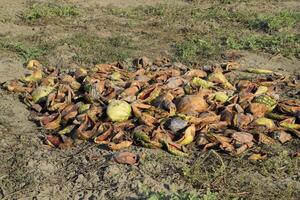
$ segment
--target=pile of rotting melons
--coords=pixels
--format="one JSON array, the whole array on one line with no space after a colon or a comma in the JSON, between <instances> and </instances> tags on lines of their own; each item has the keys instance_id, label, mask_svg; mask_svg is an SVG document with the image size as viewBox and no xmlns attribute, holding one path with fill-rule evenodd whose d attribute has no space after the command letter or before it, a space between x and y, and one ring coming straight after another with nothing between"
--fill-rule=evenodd
<instances>
[{"instance_id":1,"label":"pile of rotting melons","mask_svg":"<svg viewBox=\"0 0 300 200\"><path fill-rule=\"evenodd\" d=\"M195 145L201 149L219 148L234 155L240 154L257 143L271 145L277 141L284 143L300 136L300 101L296 99L281 99L279 95L282 91L281 86L288 85L299 90L299 85L286 76L281 75L268 70L249 68L243 71L258 74L255 80L237 80L230 82L227 76L235 70L240 70L240 65L234 61L208 67L189 68L181 63L173 63L165 58L151 62L148 58L142 57L135 60L129 65L118 62L110 64L98 64L91 68L63 69L44 66L34 59L28 63L27 67L32 73L20 79L8 82L2 85L9 91L21 93L25 103L35 114L35 118L45 130L45 142L53 147L64 148L74 146L74 141L81 139L104 145L111 150L117 150L128 147L132 144L149 148L162 148L175 155L188 156L187 144Z\"/></svg>"}]
</instances>

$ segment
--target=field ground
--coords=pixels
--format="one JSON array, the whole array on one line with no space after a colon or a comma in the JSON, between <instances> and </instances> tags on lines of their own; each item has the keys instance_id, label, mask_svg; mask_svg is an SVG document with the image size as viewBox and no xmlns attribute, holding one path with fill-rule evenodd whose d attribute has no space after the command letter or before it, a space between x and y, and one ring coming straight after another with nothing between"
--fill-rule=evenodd
<instances>
[{"instance_id":1,"label":"field ground","mask_svg":"<svg viewBox=\"0 0 300 200\"><path fill-rule=\"evenodd\" d=\"M0 83L9 80L20 77L25 71L23 64L34 58L39 60L44 64L64 67L91 66L96 63L126 60L144 55L152 59L165 56L188 65L204 65L234 59L241 63L243 67L254 67L269 68L277 71L299 75L300 63L300 2L296 0L191 0L187 1L171 0L122 0L109 1L99 0L0 0ZM16 96L0 89L0 189L0 199L172 199L203 199L207 200L224 199L300 199L300 158L290 158L289 153L300 150L300 140L295 140L285 145L276 144L270 147L261 145L252 151L262 149L272 155L269 159L253 163L247 160L251 152L247 152L240 157L232 157L217 151L202 152L196 149L192 159L174 157L163 151L133 147L129 150L146 156L138 166L117 165L108 161L112 153L88 143L79 144L76 148L62 151L47 148L40 139L41 132L37 126L29 120L29 112Z\"/></svg>"}]
</instances>

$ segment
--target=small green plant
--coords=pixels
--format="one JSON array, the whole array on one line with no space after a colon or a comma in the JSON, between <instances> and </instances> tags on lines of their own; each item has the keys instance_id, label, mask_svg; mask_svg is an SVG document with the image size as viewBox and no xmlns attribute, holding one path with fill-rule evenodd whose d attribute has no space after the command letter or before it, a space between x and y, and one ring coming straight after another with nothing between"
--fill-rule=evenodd
<instances>
[{"instance_id":1,"label":"small green plant","mask_svg":"<svg viewBox=\"0 0 300 200\"><path fill-rule=\"evenodd\" d=\"M151 193L147 200L201 200L201 199L196 193L190 192L177 192L179 193L175 193L168 195L164 193ZM207 200L216 200L214 199L204 199Z\"/></svg>"},{"instance_id":2,"label":"small green plant","mask_svg":"<svg viewBox=\"0 0 300 200\"><path fill-rule=\"evenodd\" d=\"M217 194L219 193L212 192L209 190L208 189L205 195L203 195L203 200L217 200Z\"/></svg>"},{"instance_id":3,"label":"small green plant","mask_svg":"<svg viewBox=\"0 0 300 200\"><path fill-rule=\"evenodd\" d=\"M25 21L33 21L37 20L41 18L52 17L63 17L74 16L79 15L79 10L76 8L72 6L63 6L48 4L50 5L41 5L35 4L28 9L28 10L24 12L22 16Z\"/></svg>"}]
</instances>

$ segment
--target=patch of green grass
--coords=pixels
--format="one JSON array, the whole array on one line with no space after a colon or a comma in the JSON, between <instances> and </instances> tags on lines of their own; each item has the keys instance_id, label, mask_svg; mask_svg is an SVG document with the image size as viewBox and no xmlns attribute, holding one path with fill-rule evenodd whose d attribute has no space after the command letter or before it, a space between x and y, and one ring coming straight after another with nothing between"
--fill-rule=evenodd
<instances>
[{"instance_id":1,"label":"patch of green grass","mask_svg":"<svg viewBox=\"0 0 300 200\"><path fill-rule=\"evenodd\" d=\"M283 28L289 28L293 27L298 23L300 22L300 13L298 12L287 11L284 11L270 15L265 14L256 16L253 20L250 18L247 22L251 28L254 28L259 29L265 31L277 31Z\"/></svg>"},{"instance_id":2,"label":"patch of green grass","mask_svg":"<svg viewBox=\"0 0 300 200\"><path fill-rule=\"evenodd\" d=\"M146 199L149 200L200 200L200 199L197 194L192 193L180 192L178 193L174 193L170 195L168 195L164 193L154 193L150 194L150 196Z\"/></svg>"},{"instance_id":3,"label":"patch of green grass","mask_svg":"<svg viewBox=\"0 0 300 200\"><path fill-rule=\"evenodd\" d=\"M173 193L169 195L164 193L151 193L147 199L148 200L217 200L217 195L219 194L209 191L211 190L207 190L206 194L205 194L201 197L197 194L194 192L183 192Z\"/></svg>"},{"instance_id":4,"label":"patch of green grass","mask_svg":"<svg viewBox=\"0 0 300 200\"><path fill-rule=\"evenodd\" d=\"M196 61L197 58L211 58L211 57L220 53L220 46L216 42L212 42L210 39L206 38L199 37L195 37L174 45L175 49L175 56L181 61L186 63Z\"/></svg>"},{"instance_id":5,"label":"patch of green grass","mask_svg":"<svg viewBox=\"0 0 300 200\"><path fill-rule=\"evenodd\" d=\"M190 62L194 62L202 58L207 59L212 59L218 57L222 52L233 49L238 50L246 50L263 51L268 53L275 54L280 53L285 56L294 56L298 58L300 57L300 35L277 34L279 35L257 34L248 34L244 36L242 35L240 36L236 34L226 33L216 33L216 36L212 36L212 38L203 37L199 36L195 36L179 43L177 43L173 46L175 51L175 55L177 59L181 61L186 63Z\"/></svg>"},{"instance_id":6,"label":"patch of green grass","mask_svg":"<svg viewBox=\"0 0 300 200\"><path fill-rule=\"evenodd\" d=\"M23 20L31 22L31 21L35 21L42 18L53 17L64 17L75 16L79 15L79 10L73 6L64 6L48 4L49 5L42 5L34 4L34 5L30 7L27 11L24 12L22 16Z\"/></svg>"},{"instance_id":7,"label":"patch of green grass","mask_svg":"<svg viewBox=\"0 0 300 200\"><path fill-rule=\"evenodd\" d=\"M45 54L45 50L41 48L33 46L29 46L23 43L19 42L15 42L5 39L0 39L0 49L1 49L17 53L19 55L27 62L27 61L32 59L36 59L44 54Z\"/></svg>"},{"instance_id":8,"label":"patch of green grass","mask_svg":"<svg viewBox=\"0 0 300 200\"><path fill-rule=\"evenodd\" d=\"M228 50L234 49L241 50L262 51L273 54L280 53L285 56L295 56L299 58L300 47L299 35L295 35L296 30L295 28L300 21L299 13L295 11L283 10L279 12L273 12L269 11L263 14L251 13L248 11L233 10L223 5L227 3L235 3L238 1L218 1L215 5L208 8L204 8L193 3L194 6L181 6L159 5L155 7L151 6L132 8L105 8L105 12L130 20L132 28L142 28L148 31L147 27L151 26L157 38L159 37L164 38L164 41L170 41L169 44L173 49L174 58L185 63L197 62L201 59L205 60L219 58L220 54ZM155 19L149 20L145 23L137 23L143 19ZM187 39L177 41L183 37ZM171 33L164 36L165 32ZM204 25L204 28L198 28Z\"/></svg>"},{"instance_id":9,"label":"patch of green grass","mask_svg":"<svg viewBox=\"0 0 300 200\"><path fill-rule=\"evenodd\" d=\"M289 35L283 34L281 35L253 35L245 36L240 38L236 37L228 37L226 41L226 49L252 50L261 50L270 53L274 54L277 53L281 53L285 56L289 56L293 55L294 56L299 57L300 49L300 39L299 35Z\"/></svg>"},{"instance_id":10,"label":"patch of green grass","mask_svg":"<svg viewBox=\"0 0 300 200\"><path fill-rule=\"evenodd\" d=\"M121 61L133 56L134 50L136 50L136 46L134 42L129 38L125 36L117 35L107 38L102 38L94 36L89 36L82 34L78 34L74 36L65 40L61 41L61 43L68 43L76 48L76 56L73 58L76 62L88 64L94 64L106 62Z\"/></svg>"},{"instance_id":11,"label":"patch of green grass","mask_svg":"<svg viewBox=\"0 0 300 200\"><path fill-rule=\"evenodd\" d=\"M201 199L206 200L217 200L217 194L219 194L215 192L211 192L209 189L206 194L202 196L204 197Z\"/></svg>"}]
</instances>

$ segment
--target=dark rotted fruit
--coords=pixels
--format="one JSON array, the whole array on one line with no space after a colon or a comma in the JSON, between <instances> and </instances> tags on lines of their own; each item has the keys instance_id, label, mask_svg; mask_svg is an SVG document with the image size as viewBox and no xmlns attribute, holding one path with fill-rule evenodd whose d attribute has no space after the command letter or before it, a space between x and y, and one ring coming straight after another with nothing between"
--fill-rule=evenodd
<instances>
[{"instance_id":1,"label":"dark rotted fruit","mask_svg":"<svg viewBox=\"0 0 300 200\"><path fill-rule=\"evenodd\" d=\"M176 133L177 132L185 128L188 124L188 122L187 121L182 119L178 117L174 118L172 118L168 120L165 124L165 127L170 130Z\"/></svg>"}]
</instances>

